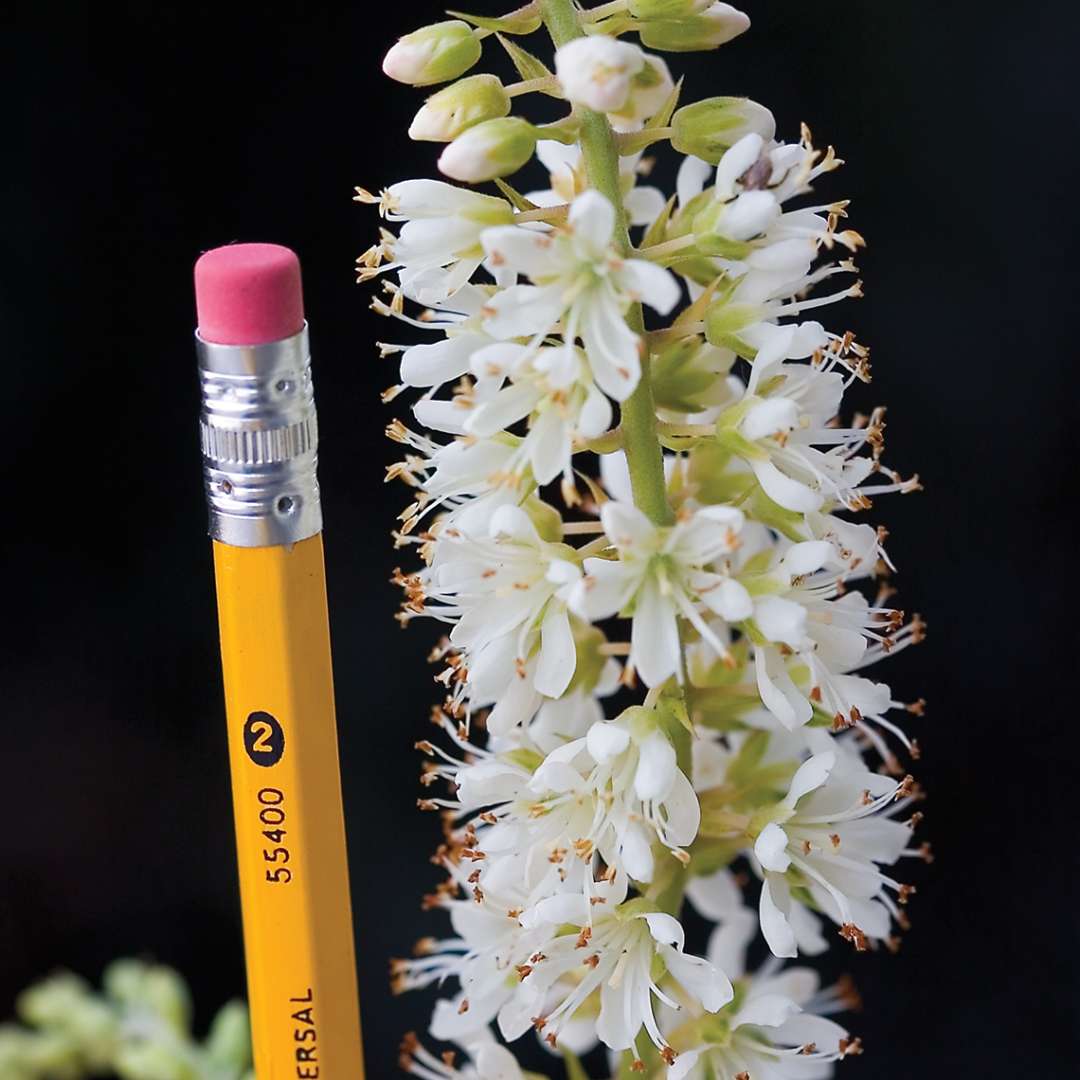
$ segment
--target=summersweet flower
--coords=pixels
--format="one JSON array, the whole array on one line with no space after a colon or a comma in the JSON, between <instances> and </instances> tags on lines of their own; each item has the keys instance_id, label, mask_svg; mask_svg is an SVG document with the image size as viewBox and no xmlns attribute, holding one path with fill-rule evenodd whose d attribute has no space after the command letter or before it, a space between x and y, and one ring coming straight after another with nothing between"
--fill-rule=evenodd
<instances>
[{"instance_id":1,"label":"summersweet flower","mask_svg":"<svg viewBox=\"0 0 1080 1080\"><path fill-rule=\"evenodd\" d=\"M895 893L900 904L905 904L912 889L883 873L878 866L894 864L907 851L912 829L882 813L910 792L911 778L902 782L873 772L832 751L811 756L795 773L786 798L775 808L754 842L753 852L764 876L760 900L761 931L775 956L792 957L798 952L789 914L800 902L791 891L793 883L806 887L823 912L840 925L842 935L862 950L869 939L885 939L899 911L887 889Z\"/></svg>"},{"instance_id":2,"label":"summersweet flower","mask_svg":"<svg viewBox=\"0 0 1080 1080\"><path fill-rule=\"evenodd\" d=\"M735 549L744 518L738 509L727 506L701 506L668 528L654 525L639 509L613 500L601 507L601 521L618 559L589 558L584 561L585 577L572 588L567 601L576 613L591 620L603 619L621 612L633 618L630 661L648 686L657 686L673 674L682 679L682 664L677 619L686 618L719 652L725 649L702 615L702 608L724 615L733 596L740 603L744 592L723 572L725 560Z\"/></svg>"},{"instance_id":3,"label":"summersweet flower","mask_svg":"<svg viewBox=\"0 0 1080 1080\"><path fill-rule=\"evenodd\" d=\"M434 180L411 180L392 185L376 197L358 188L357 201L378 204L381 214L390 222L405 222L397 236L384 229L379 243L363 254L358 261L359 280L364 281L389 270L399 270L402 288L410 298L427 305L450 297L471 278L485 258L479 237L489 226L507 224L513 220L513 209L506 200Z\"/></svg>"},{"instance_id":4,"label":"summersweet flower","mask_svg":"<svg viewBox=\"0 0 1080 1080\"><path fill-rule=\"evenodd\" d=\"M448 639L463 659L474 704L488 704L500 699L513 679L528 679L537 693L557 699L568 686L575 670L575 644L565 600L580 573L572 548L543 541L528 514L518 506L502 505L492 513L487 535L466 534L454 527L440 529L428 568L405 579L407 615L422 613L454 625Z\"/></svg>"},{"instance_id":5,"label":"summersweet flower","mask_svg":"<svg viewBox=\"0 0 1080 1080\"><path fill-rule=\"evenodd\" d=\"M532 284L518 284L501 290L487 303L484 330L498 339L529 338L537 347L546 335L559 331L567 345L581 337L596 384L609 396L621 402L634 390L640 377L640 338L623 319L631 302L642 301L663 315L671 310L680 296L676 280L669 272L646 260L621 257L611 246L616 214L610 202L596 191L587 191L573 202L566 225L545 233L512 225L487 229L480 238L490 263L499 270L506 268L529 278Z\"/></svg>"},{"instance_id":6,"label":"summersweet flower","mask_svg":"<svg viewBox=\"0 0 1080 1080\"><path fill-rule=\"evenodd\" d=\"M470 1060L461 1064L452 1056L441 1055L437 1057L423 1047L414 1036L408 1036L402 1043L399 1062L405 1071L424 1080L524 1080L524 1076L512 1053L504 1047L493 1042L473 1044L466 1049Z\"/></svg>"}]
</instances>

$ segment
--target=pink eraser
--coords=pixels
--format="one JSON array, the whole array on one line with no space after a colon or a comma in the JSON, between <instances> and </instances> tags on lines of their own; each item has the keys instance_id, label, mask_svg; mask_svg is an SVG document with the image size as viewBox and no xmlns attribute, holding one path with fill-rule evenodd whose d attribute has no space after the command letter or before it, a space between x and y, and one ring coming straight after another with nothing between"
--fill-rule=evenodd
<instances>
[{"instance_id":1,"label":"pink eraser","mask_svg":"<svg viewBox=\"0 0 1080 1080\"><path fill-rule=\"evenodd\" d=\"M234 345L258 345L287 338L302 330L304 315L300 264L295 252L283 246L263 243L243 243L216 248L205 253L196 261L194 272L196 305L200 337L209 342Z\"/></svg>"}]
</instances>

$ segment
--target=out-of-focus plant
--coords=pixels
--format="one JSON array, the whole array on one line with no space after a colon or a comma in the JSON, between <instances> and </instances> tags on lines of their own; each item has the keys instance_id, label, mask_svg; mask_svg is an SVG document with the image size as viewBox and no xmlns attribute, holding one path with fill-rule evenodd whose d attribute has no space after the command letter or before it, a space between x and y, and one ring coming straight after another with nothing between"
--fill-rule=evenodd
<instances>
[{"instance_id":1,"label":"out-of-focus plant","mask_svg":"<svg viewBox=\"0 0 1080 1080\"><path fill-rule=\"evenodd\" d=\"M217 1014L204 1041L193 1036L190 995L184 980L173 969L136 960L119 960L106 969L101 992L74 974L63 972L50 977L26 990L18 999L16 1009L21 1024L0 1025L0 1076L5 1080L81 1080L92 1077L117 1077L121 1080L253 1080L248 1010L243 1001L228 1002Z\"/></svg>"}]
</instances>

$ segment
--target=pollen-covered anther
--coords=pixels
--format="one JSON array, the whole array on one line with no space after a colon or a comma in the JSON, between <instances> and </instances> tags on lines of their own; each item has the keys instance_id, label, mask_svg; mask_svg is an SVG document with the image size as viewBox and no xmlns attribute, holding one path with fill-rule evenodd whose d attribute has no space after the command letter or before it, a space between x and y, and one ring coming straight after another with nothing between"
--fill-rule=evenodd
<instances>
[{"instance_id":1,"label":"pollen-covered anther","mask_svg":"<svg viewBox=\"0 0 1080 1080\"><path fill-rule=\"evenodd\" d=\"M799 1052L800 1055L808 1056L817 1053L817 1048L816 1043L811 1042L800 1047Z\"/></svg>"},{"instance_id":2,"label":"pollen-covered anther","mask_svg":"<svg viewBox=\"0 0 1080 1080\"><path fill-rule=\"evenodd\" d=\"M898 891L897 900L902 905L906 905L909 901L911 896L917 892L915 885L905 884L901 884Z\"/></svg>"},{"instance_id":3,"label":"pollen-covered anther","mask_svg":"<svg viewBox=\"0 0 1080 1080\"><path fill-rule=\"evenodd\" d=\"M864 932L853 923L845 923L840 927L839 936L853 945L856 951L861 952L866 951L868 947L868 941Z\"/></svg>"},{"instance_id":4,"label":"pollen-covered anther","mask_svg":"<svg viewBox=\"0 0 1080 1080\"><path fill-rule=\"evenodd\" d=\"M660 1055L664 1061L668 1066L672 1066L675 1063L677 1056L676 1052L669 1046L664 1046L660 1051Z\"/></svg>"},{"instance_id":5,"label":"pollen-covered anther","mask_svg":"<svg viewBox=\"0 0 1080 1080\"><path fill-rule=\"evenodd\" d=\"M585 958L583 964L588 967L594 969L598 966L600 959L599 954L594 953Z\"/></svg>"},{"instance_id":6,"label":"pollen-covered anther","mask_svg":"<svg viewBox=\"0 0 1080 1080\"><path fill-rule=\"evenodd\" d=\"M533 970L532 966L528 964L516 965L515 969L520 981L524 981L532 972Z\"/></svg>"},{"instance_id":7,"label":"pollen-covered anther","mask_svg":"<svg viewBox=\"0 0 1080 1080\"><path fill-rule=\"evenodd\" d=\"M589 925L582 928L582 929L577 939L575 947L579 949L582 949L587 947L592 935L592 929Z\"/></svg>"},{"instance_id":8,"label":"pollen-covered anther","mask_svg":"<svg viewBox=\"0 0 1080 1080\"><path fill-rule=\"evenodd\" d=\"M839 1051L842 1057L861 1055L863 1052L863 1045L861 1037L845 1038L839 1040Z\"/></svg>"}]
</instances>

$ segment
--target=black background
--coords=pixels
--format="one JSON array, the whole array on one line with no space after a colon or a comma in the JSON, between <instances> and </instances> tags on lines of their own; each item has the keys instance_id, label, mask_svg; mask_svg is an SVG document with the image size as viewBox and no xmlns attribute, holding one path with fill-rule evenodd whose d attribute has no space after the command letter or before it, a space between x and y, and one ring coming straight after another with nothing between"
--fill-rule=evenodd
<instances>
[{"instance_id":1,"label":"black background","mask_svg":"<svg viewBox=\"0 0 1080 1080\"><path fill-rule=\"evenodd\" d=\"M394 361L379 361L372 342L388 333L352 280L352 259L372 241L376 215L350 202L351 189L434 172L435 147L409 144L404 130L422 94L382 78L377 62L393 38L437 17L436 5L260 3L107 3L90 11L44 4L3 15L2 330L4 619L0 620L4 738L0 795L0 1015L24 984L62 964L95 978L114 955L144 953L179 966L193 983L201 1019L244 988L213 596L196 439L190 265L199 251L231 240L270 239L293 246L303 257L321 411L323 488L343 761L370 1075L392 1076L397 1035L426 1021L427 1001L389 998L385 962L435 925L414 902L435 874L426 861L437 825L414 811L417 739L436 691L424 662L427 628L397 631L388 531L405 491L381 483L391 453L377 391L394 380ZM1065 693L1075 636L1067 474L1072 473L1075 123L1071 4L747 2L754 30L717 53L668 57L689 79L686 99L743 92L771 106L788 139L803 119L850 162L823 190L855 197L851 221L870 241L862 263L869 298L831 314L835 327L853 326L874 348L875 383L855 404L889 403L889 461L925 478L924 495L881 501L872 513L890 526L904 604L930 619L930 641L892 663L887 676L903 697L927 696L929 715L911 726L926 750L916 772L929 789L928 830L940 857L918 880L914 928L899 956L839 957L857 976L868 1006L853 1022L869 1050L843 1074L890 1078L1060 1076L1077 1057L1077 866L1072 785L1075 695Z\"/></svg>"}]
</instances>

